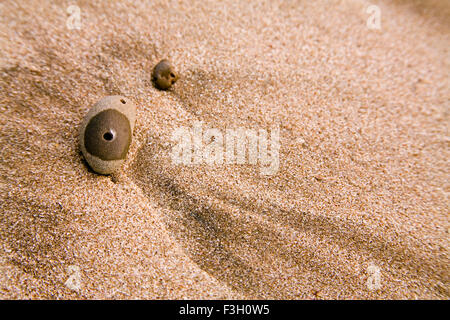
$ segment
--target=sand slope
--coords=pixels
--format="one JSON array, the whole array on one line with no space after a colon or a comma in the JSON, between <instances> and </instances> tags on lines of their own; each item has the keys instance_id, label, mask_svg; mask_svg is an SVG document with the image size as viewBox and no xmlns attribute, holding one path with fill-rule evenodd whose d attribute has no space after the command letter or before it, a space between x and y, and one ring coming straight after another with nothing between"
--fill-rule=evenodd
<instances>
[{"instance_id":1,"label":"sand slope","mask_svg":"<svg viewBox=\"0 0 450 320\"><path fill-rule=\"evenodd\" d=\"M224 1L172 2L122 1L97 4L80 0L81 30L67 30L67 2L31 1L21 5L11 1L1 2L0 109L0 251L0 297L5 298L285 298L289 299L372 298L428 298L449 299L448 244L449 141L448 137L450 9L447 1L379 1L382 20L381 30L369 30L366 25L368 1ZM189 127L198 119L205 127L222 129L238 127L268 129L277 124L280 129L280 170L270 178L261 176L257 165L175 166L170 159L172 130L181 126ZM77 148L77 129L87 109L103 95L122 94L134 100L139 109L133 144L123 172L114 178L99 176L88 169ZM162 92L153 88L150 81L151 67L162 58L170 58L182 76L172 91ZM381 269L381 287L375 291L366 287L371 265ZM69 289L67 282L76 267L80 269L80 287Z\"/></svg>"}]
</instances>

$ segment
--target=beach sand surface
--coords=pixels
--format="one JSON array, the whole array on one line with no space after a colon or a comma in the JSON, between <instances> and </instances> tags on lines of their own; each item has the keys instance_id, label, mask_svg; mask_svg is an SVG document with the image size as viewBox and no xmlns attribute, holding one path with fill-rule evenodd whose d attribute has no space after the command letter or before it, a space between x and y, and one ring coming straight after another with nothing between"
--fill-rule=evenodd
<instances>
[{"instance_id":1,"label":"beach sand surface","mask_svg":"<svg viewBox=\"0 0 450 320\"><path fill-rule=\"evenodd\" d=\"M0 298L9 299L361 299L449 299L449 196L450 8L449 1L376 1L381 19L380 30L368 28L370 0L282 1L212 1L76 1L80 11L80 30L67 28L74 19L70 1L0 1ZM173 131L181 127L191 128L199 120L205 130L215 128L224 133L228 129L279 130L279 166L273 175L263 175L259 164L176 165L171 157ZM111 177L98 175L89 169L78 148L78 129L85 114L94 103L106 95L125 95L137 104L137 117L132 146L121 172ZM165 57L171 61L181 77L170 91L159 91L151 85L152 66Z\"/></svg>"}]
</instances>

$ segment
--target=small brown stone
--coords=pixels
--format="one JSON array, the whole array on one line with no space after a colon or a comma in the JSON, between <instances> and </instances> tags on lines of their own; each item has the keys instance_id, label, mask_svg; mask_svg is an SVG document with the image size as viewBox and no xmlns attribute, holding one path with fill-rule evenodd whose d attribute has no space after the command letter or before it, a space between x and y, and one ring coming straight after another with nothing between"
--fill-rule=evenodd
<instances>
[{"instance_id":1,"label":"small brown stone","mask_svg":"<svg viewBox=\"0 0 450 320\"><path fill-rule=\"evenodd\" d=\"M119 160L125 158L131 142L131 129L129 120L125 115L114 109L108 109L99 113L90 119L85 131L84 137L86 150L91 154L98 157L103 160Z\"/></svg>"},{"instance_id":2,"label":"small brown stone","mask_svg":"<svg viewBox=\"0 0 450 320\"><path fill-rule=\"evenodd\" d=\"M161 90L166 90L170 88L179 78L178 74L174 70L169 61L165 59L163 59L154 67L152 75L152 79L156 87Z\"/></svg>"},{"instance_id":3,"label":"small brown stone","mask_svg":"<svg viewBox=\"0 0 450 320\"><path fill-rule=\"evenodd\" d=\"M79 139L80 148L86 160L91 168L96 172L102 174L110 174L118 171L125 160L132 140L132 135L134 127L136 108L132 101L124 97L118 96L108 96L97 102L89 111L85 117L80 128Z\"/></svg>"}]
</instances>

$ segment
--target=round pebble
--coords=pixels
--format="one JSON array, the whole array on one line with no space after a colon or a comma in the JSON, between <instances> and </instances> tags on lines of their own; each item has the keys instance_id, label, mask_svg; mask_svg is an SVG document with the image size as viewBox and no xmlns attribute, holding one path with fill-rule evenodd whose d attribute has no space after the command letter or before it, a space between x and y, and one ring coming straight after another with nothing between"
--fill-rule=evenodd
<instances>
[{"instance_id":1,"label":"round pebble","mask_svg":"<svg viewBox=\"0 0 450 320\"><path fill-rule=\"evenodd\" d=\"M168 60L163 59L154 67L152 75L152 79L155 85L158 89L165 90L169 89L178 79L179 77Z\"/></svg>"},{"instance_id":2,"label":"round pebble","mask_svg":"<svg viewBox=\"0 0 450 320\"><path fill-rule=\"evenodd\" d=\"M110 174L118 171L125 160L131 143L136 114L136 108L134 104L130 99L120 96L107 96L98 101L89 111L86 115L80 128L79 139L80 148L89 166L96 172L102 174Z\"/></svg>"}]
</instances>

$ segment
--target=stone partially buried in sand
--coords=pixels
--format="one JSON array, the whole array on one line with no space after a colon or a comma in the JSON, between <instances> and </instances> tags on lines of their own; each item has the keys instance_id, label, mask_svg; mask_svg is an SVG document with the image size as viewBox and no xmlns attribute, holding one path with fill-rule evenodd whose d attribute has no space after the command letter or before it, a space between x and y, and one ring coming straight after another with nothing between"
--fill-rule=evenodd
<instances>
[{"instance_id":1,"label":"stone partially buried in sand","mask_svg":"<svg viewBox=\"0 0 450 320\"><path fill-rule=\"evenodd\" d=\"M83 155L91 168L96 172L102 174L110 174L118 171L125 160L131 143L136 114L136 108L134 104L130 99L120 96L106 96L99 101L89 110L82 123L79 135L79 144Z\"/></svg>"},{"instance_id":2,"label":"stone partially buried in sand","mask_svg":"<svg viewBox=\"0 0 450 320\"><path fill-rule=\"evenodd\" d=\"M177 73L172 66L168 60L163 59L154 67L152 75L152 79L157 89L166 90L170 88L177 81L179 77Z\"/></svg>"}]
</instances>

